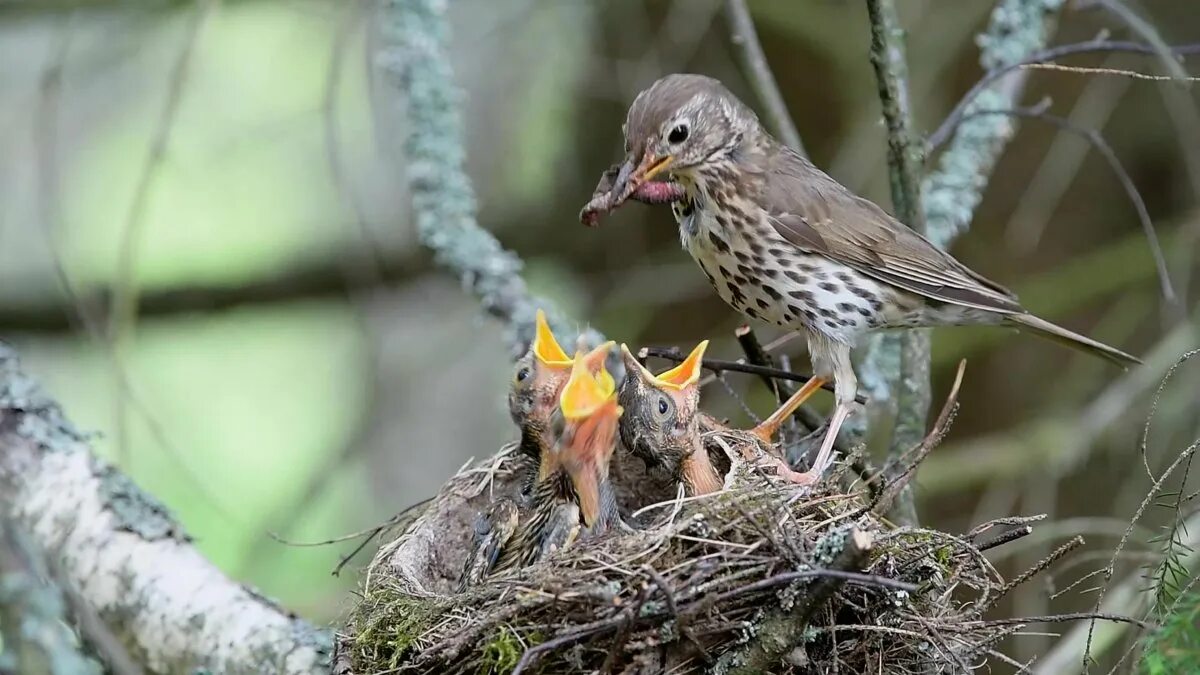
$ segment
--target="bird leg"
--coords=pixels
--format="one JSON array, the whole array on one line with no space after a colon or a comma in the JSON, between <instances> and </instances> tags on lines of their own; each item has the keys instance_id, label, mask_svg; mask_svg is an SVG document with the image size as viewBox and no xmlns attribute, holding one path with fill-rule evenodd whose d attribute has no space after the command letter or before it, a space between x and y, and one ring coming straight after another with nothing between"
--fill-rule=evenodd
<instances>
[{"instance_id":1,"label":"bird leg","mask_svg":"<svg viewBox=\"0 0 1200 675\"><path fill-rule=\"evenodd\" d=\"M781 459L777 468L778 475L790 481L800 485L810 485L819 481L831 462L833 447L841 427L852 410L849 404L839 403L833 415L819 451L809 470L804 472L797 472L789 468Z\"/></svg>"},{"instance_id":2,"label":"bird leg","mask_svg":"<svg viewBox=\"0 0 1200 675\"><path fill-rule=\"evenodd\" d=\"M825 382L823 378L813 376L773 413L750 431L757 437L765 443L771 443L775 434L784 421L816 391L822 387Z\"/></svg>"}]
</instances>

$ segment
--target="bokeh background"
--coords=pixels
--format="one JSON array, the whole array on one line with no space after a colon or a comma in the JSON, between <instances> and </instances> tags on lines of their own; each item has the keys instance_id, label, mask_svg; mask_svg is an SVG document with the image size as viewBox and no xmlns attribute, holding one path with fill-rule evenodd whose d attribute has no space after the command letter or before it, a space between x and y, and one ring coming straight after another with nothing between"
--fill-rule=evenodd
<instances>
[{"instance_id":1,"label":"bokeh background","mask_svg":"<svg viewBox=\"0 0 1200 675\"><path fill-rule=\"evenodd\" d=\"M503 404L512 357L503 332L416 243L406 190L401 140L406 128L395 88L376 67L381 24L375 2L341 0L158 2L9 0L0 4L0 329L81 426L99 432L97 447L171 508L217 565L319 622L336 620L370 549L338 579L329 572L350 543L319 547L284 546L267 533L308 543L367 528L432 493L469 458L487 456L515 436ZM1127 375L1048 343L996 329L947 329L934 333L935 405L960 357L970 359L958 422L917 478L923 521L956 532L999 514L1046 513L1057 523L995 554L1003 570L1028 566L1072 533L1084 534L1089 546L1047 584L1064 584L1102 563L1151 484L1138 446L1161 374L1198 339L1194 276L1200 225L1200 118L1195 87L1065 73L1032 73L1026 100L1103 134L1141 194L1166 253L1178 300L1164 302L1145 235L1112 167L1085 140L1038 121L1025 121L995 173L972 227L953 252L968 265L1015 290L1035 313L1148 358L1148 368ZM575 220L602 170L619 157L624 109L636 92L666 72L691 71L717 76L755 106L718 0L460 0L452 3L456 77L464 90L470 173L480 199L479 221L523 259L532 289L610 336L633 344L687 347L711 337L714 357L739 357L731 330L743 321L720 301L682 250L667 210L631 205L591 231ZM864 3L849 0L750 1L765 51L812 159L851 188L888 206L884 134L868 54ZM904 0L917 128L929 132L980 74L974 41L993 4L982 0ZM1200 369L1191 366L1164 389L1147 447L1145 464L1157 473L1198 435ZM1191 1L1146 0L1130 7L1170 44L1200 41L1200 13ZM1084 41L1105 30L1118 38L1140 38L1104 2L1068 3L1056 41ZM772 401L757 380L730 378L734 395L717 385L705 397L709 407L740 422L769 412ZM1154 559L1153 535L1176 511L1151 509L1130 550L1126 572ZM1049 614L1048 587L1040 582L1014 595L1014 612ZM1154 57L1098 56L1073 62L1164 73ZM1051 638L1030 636L1013 647L1017 657L1037 652ZM142 315L127 316L130 292L136 292ZM802 345L785 350L806 369Z\"/></svg>"}]
</instances>

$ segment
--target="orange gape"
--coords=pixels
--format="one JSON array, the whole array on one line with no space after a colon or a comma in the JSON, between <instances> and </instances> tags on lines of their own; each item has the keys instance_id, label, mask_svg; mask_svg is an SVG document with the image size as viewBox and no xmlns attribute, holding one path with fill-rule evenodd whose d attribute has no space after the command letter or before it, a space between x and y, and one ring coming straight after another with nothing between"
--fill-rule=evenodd
<instances>
[{"instance_id":1,"label":"orange gape","mask_svg":"<svg viewBox=\"0 0 1200 675\"><path fill-rule=\"evenodd\" d=\"M589 527L603 526L606 514L602 514L601 491L606 488L609 466L616 440L617 424L623 409L617 404L614 381L602 367L595 376L590 372L581 353L577 353L571 375L561 394L560 406L564 419L564 431L559 446L557 459L570 478L575 490L584 524Z\"/></svg>"}]
</instances>

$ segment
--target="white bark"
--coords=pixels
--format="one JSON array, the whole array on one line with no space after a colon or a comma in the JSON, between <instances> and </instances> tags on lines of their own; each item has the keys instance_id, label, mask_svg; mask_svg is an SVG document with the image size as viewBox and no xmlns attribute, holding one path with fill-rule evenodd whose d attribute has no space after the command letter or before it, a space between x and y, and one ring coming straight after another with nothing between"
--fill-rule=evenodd
<instances>
[{"instance_id":1,"label":"white bark","mask_svg":"<svg viewBox=\"0 0 1200 675\"><path fill-rule=\"evenodd\" d=\"M87 442L65 419L54 402L44 397L32 382L19 371L12 351L0 342L0 506L56 561L63 575L93 607L133 657L151 672L290 673L328 672L332 636L291 615L248 588L230 580L200 555L164 507L139 489L120 472L93 456Z\"/></svg>"}]
</instances>

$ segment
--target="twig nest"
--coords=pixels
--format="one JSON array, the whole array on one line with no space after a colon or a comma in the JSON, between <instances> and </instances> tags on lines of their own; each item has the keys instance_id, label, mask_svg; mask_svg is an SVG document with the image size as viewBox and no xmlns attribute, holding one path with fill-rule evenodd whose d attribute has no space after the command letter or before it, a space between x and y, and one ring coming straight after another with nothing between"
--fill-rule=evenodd
<instances>
[{"instance_id":1,"label":"twig nest","mask_svg":"<svg viewBox=\"0 0 1200 675\"><path fill-rule=\"evenodd\" d=\"M423 673L712 672L835 672L869 672L884 658L895 672L959 672L978 662L1006 627L979 620L1002 582L977 548L964 539L936 531L891 528L872 513L857 492L840 490L843 475L837 471L809 490L751 471L719 493L655 505L644 513L640 528L579 542L542 563L493 575L481 584L457 593L477 516L496 498L518 493L518 457L505 453L455 476L397 539L379 551L366 577L361 599L338 643L344 672L367 673L398 670Z\"/></svg>"}]
</instances>

